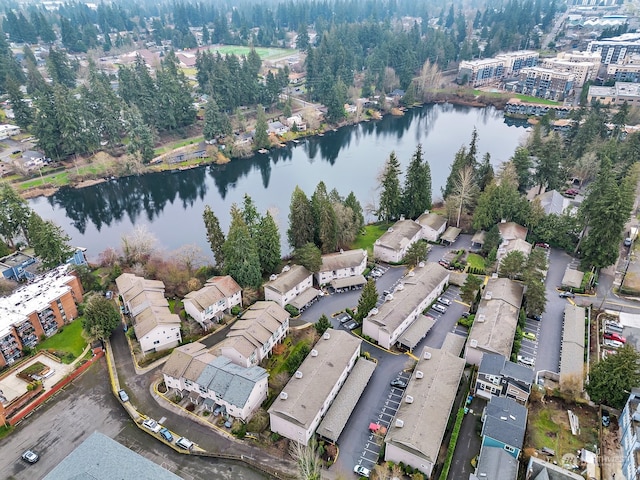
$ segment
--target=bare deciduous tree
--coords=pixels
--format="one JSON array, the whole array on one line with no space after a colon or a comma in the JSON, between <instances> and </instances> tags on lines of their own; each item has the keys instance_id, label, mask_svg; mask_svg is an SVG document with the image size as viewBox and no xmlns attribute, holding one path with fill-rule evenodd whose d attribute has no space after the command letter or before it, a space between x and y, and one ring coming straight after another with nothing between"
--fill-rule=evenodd
<instances>
[{"instance_id":1,"label":"bare deciduous tree","mask_svg":"<svg viewBox=\"0 0 640 480\"><path fill-rule=\"evenodd\" d=\"M385 92L390 92L397 88L400 84L400 80L394 69L390 67L386 67L384 71L383 84L383 88Z\"/></svg>"},{"instance_id":2,"label":"bare deciduous tree","mask_svg":"<svg viewBox=\"0 0 640 480\"><path fill-rule=\"evenodd\" d=\"M111 247L107 247L99 256L99 264L104 267L112 267L119 262L119 256L117 251Z\"/></svg>"},{"instance_id":3,"label":"bare deciduous tree","mask_svg":"<svg viewBox=\"0 0 640 480\"><path fill-rule=\"evenodd\" d=\"M125 261L128 263L143 262L147 260L155 250L158 242L156 237L150 232L145 225L135 227L133 231L128 235L124 235L121 239L121 243Z\"/></svg>"},{"instance_id":4,"label":"bare deciduous tree","mask_svg":"<svg viewBox=\"0 0 640 480\"><path fill-rule=\"evenodd\" d=\"M174 258L187 269L189 276L193 276L193 271L205 264L206 258L201 248L195 244L188 244L182 246L174 252Z\"/></svg>"},{"instance_id":5,"label":"bare deciduous tree","mask_svg":"<svg viewBox=\"0 0 640 480\"><path fill-rule=\"evenodd\" d=\"M290 454L298 466L298 478L302 480L321 480L321 460L316 451L316 443L315 438L312 438L307 446L306 446L301 443L293 441L290 444Z\"/></svg>"},{"instance_id":6,"label":"bare deciduous tree","mask_svg":"<svg viewBox=\"0 0 640 480\"><path fill-rule=\"evenodd\" d=\"M583 183L594 179L598 172L600 162L595 151L589 151L579 158L569 170L571 175L580 180L580 187Z\"/></svg>"},{"instance_id":7,"label":"bare deciduous tree","mask_svg":"<svg viewBox=\"0 0 640 480\"><path fill-rule=\"evenodd\" d=\"M456 216L456 227L459 227L460 223L460 219L464 209L470 205L473 202L477 195L479 190L477 184L476 184L475 173L471 166L466 166L459 171L457 176L454 180L454 184L452 194L446 199L448 209L455 206Z\"/></svg>"},{"instance_id":8,"label":"bare deciduous tree","mask_svg":"<svg viewBox=\"0 0 640 480\"><path fill-rule=\"evenodd\" d=\"M419 76L414 79L416 95L416 100L423 102L427 99L427 95L430 89L438 88L442 81L442 75L437 65L438 64L432 64L428 59L422 66Z\"/></svg>"}]
</instances>

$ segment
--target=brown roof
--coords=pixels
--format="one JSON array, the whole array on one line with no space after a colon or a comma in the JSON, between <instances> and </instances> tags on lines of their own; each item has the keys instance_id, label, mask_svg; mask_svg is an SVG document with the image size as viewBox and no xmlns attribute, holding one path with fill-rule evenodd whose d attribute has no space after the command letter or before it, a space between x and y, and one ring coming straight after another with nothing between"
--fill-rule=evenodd
<instances>
[{"instance_id":1,"label":"brown roof","mask_svg":"<svg viewBox=\"0 0 640 480\"><path fill-rule=\"evenodd\" d=\"M175 348L165 363L162 369L162 373L174 378L181 378L193 357L205 351L206 347L204 344L197 342L191 343Z\"/></svg>"},{"instance_id":2,"label":"brown roof","mask_svg":"<svg viewBox=\"0 0 640 480\"><path fill-rule=\"evenodd\" d=\"M501 236L503 240L512 240L518 238L524 240L526 240L528 229L514 222L505 222L498 224L498 228Z\"/></svg>"},{"instance_id":3,"label":"brown roof","mask_svg":"<svg viewBox=\"0 0 640 480\"><path fill-rule=\"evenodd\" d=\"M268 288L282 294L288 292L307 278L312 275L304 266L298 265L292 265L289 270L278 275L276 279L266 283L263 288L267 289Z\"/></svg>"},{"instance_id":4,"label":"brown roof","mask_svg":"<svg viewBox=\"0 0 640 480\"><path fill-rule=\"evenodd\" d=\"M261 346L267 343L270 337L277 331L279 327L289 319L290 314L276 303L271 301L259 301L254 304L243 314L241 319L234 323L231 327L227 337L243 337L249 342L257 347Z\"/></svg>"},{"instance_id":5,"label":"brown roof","mask_svg":"<svg viewBox=\"0 0 640 480\"><path fill-rule=\"evenodd\" d=\"M181 324L180 317L176 314L171 313L167 307L158 307L152 306L146 308L134 318L134 328L136 336L139 339L151 331L158 326L163 325L168 325L173 326Z\"/></svg>"},{"instance_id":6,"label":"brown roof","mask_svg":"<svg viewBox=\"0 0 640 480\"><path fill-rule=\"evenodd\" d=\"M362 249L357 249L328 254L322 256L322 265L319 272L339 270L341 269L359 266L367 256L367 252Z\"/></svg>"},{"instance_id":7,"label":"brown roof","mask_svg":"<svg viewBox=\"0 0 640 480\"><path fill-rule=\"evenodd\" d=\"M212 285L217 287L222 293L226 297L230 297L234 294L241 291L241 287L231 276L227 275L225 276L218 276L210 278L205 285Z\"/></svg>"}]
</instances>

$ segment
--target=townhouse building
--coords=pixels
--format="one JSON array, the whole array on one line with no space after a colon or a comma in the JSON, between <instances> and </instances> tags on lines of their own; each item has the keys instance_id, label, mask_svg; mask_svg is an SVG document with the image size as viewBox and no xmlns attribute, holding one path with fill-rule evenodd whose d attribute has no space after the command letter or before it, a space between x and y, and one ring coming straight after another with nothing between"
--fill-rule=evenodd
<instances>
[{"instance_id":1,"label":"townhouse building","mask_svg":"<svg viewBox=\"0 0 640 480\"><path fill-rule=\"evenodd\" d=\"M242 289L232 277L228 275L210 278L201 289L188 293L183 300L183 304L186 312L195 320L200 324L205 331L209 330L213 324L219 322L225 313L229 313L234 306L242 306Z\"/></svg>"}]
</instances>

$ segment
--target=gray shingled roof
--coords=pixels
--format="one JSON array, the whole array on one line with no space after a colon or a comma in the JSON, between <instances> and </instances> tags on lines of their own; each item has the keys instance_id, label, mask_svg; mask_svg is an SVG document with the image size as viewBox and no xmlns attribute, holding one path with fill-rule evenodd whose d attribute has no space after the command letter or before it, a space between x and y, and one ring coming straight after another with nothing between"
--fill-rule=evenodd
<instances>
[{"instance_id":1,"label":"gray shingled roof","mask_svg":"<svg viewBox=\"0 0 640 480\"><path fill-rule=\"evenodd\" d=\"M524 365L521 365L507 360L504 365L502 374L513 379L530 385L533 384L535 377L535 373L533 369Z\"/></svg>"},{"instance_id":2,"label":"gray shingled roof","mask_svg":"<svg viewBox=\"0 0 640 480\"><path fill-rule=\"evenodd\" d=\"M288 292L307 278L312 275L304 266L298 265L292 265L289 270L278 275L276 279L268 282L264 286L265 289L270 289L278 293L283 294Z\"/></svg>"},{"instance_id":3,"label":"gray shingled roof","mask_svg":"<svg viewBox=\"0 0 640 480\"><path fill-rule=\"evenodd\" d=\"M412 220L400 220L387 230L376 242L376 244L394 250L400 250L407 244L408 240L413 238L417 233L421 231L421 226Z\"/></svg>"},{"instance_id":4,"label":"gray shingled roof","mask_svg":"<svg viewBox=\"0 0 640 480\"><path fill-rule=\"evenodd\" d=\"M418 315L417 319L412 323L398 339L398 342L410 349L413 350L417 345L427 334L436 323L436 319L430 316Z\"/></svg>"},{"instance_id":5,"label":"gray shingled roof","mask_svg":"<svg viewBox=\"0 0 640 480\"><path fill-rule=\"evenodd\" d=\"M180 480L180 477L165 469L99 432L94 432L68 455L43 478L47 480L116 480Z\"/></svg>"},{"instance_id":6,"label":"gray shingled roof","mask_svg":"<svg viewBox=\"0 0 640 480\"><path fill-rule=\"evenodd\" d=\"M268 377L268 372L263 368L256 366L245 368L235 364L225 357L216 357L213 361L209 362L202 371L196 381L198 385L206 387L217 394L228 403L240 407L244 407L256 383L262 379Z\"/></svg>"},{"instance_id":7,"label":"gray shingled roof","mask_svg":"<svg viewBox=\"0 0 640 480\"><path fill-rule=\"evenodd\" d=\"M518 460L516 459L502 448L484 446L481 451L478 461L477 469L475 474L477 478L495 480L514 480L517 478L518 466Z\"/></svg>"},{"instance_id":8,"label":"gray shingled roof","mask_svg":"<svg viewBox=\"0 0 640 480\"><path fill-rule=\"evenodd\" d=\"M478 372L480 374L493 375L497 376L501 374L505 361L505 356L498 354L485 353L482 357Z\"/></svg>"},{"instance_id":9,"label":"gray shingled roof","mask_svg":"<svg viewBox=\"0 0 640 480\"><path fill-rule=\"evenodd\" d=\"M322 263L319 272L322 272L340 270L346 268L354 268L360 265L367 256L366 250L360 249L355 249L335 253L327 254L322 256Z\"/></svg>"},{"instance_id":10,"label":"gray shingled roof","mask_svg":"<svg viewBox=\"0 0 640 480\"><path fill-rule=\"evenodd\" d=\"M527 416L527 410L524 406L509 398L493 396L487 405L485 411L486 416L484 422L482 434L502 443L517 448L522 448L526 426Z\"/></svg>"}]
</instances>

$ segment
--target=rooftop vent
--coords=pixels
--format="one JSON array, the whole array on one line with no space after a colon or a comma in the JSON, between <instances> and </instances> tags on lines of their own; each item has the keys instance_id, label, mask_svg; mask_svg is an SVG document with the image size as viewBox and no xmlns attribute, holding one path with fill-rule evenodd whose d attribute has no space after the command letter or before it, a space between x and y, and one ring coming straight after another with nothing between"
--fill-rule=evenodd
<instances>
[{"instance_id":1,"label":"rooftop vent","mask_svg":"<svg viewBox=\"0 0 640 480\"><path fill-rule=\"evenodd\" d=\"M375 307L371 309L369 313L370 316L376 315L379 311L378 308Z\"/></svg>"},{"instance_id":2,"label":"rooftop vent","mask_svg":"<svg viewBox=\"0 0 640 480\"><path fill-rule=\"evenodd\" d=\"M396 419L395 424L396 427L401 428L404 426L404 421L400 419Z\"/></svg>"},{"instance_id":3,"label":"rooftop vent","mask_svg":"<svg viewBox=\"0 0 640 480\"><path fill-rule=\"evenodd\" d=\"M387 231L391 233L392 232L394 231L392 227L389 227Z\"/></svg>"},{"instance_id":4,"label":"rooftop vent","mask_svg":"<svg viewBox=\"0 0 640 480\"><path fill-rule=\"evenodd\" d=\"M405 219L405 218L404 214L401 214L400 219L400 221L404 221Z\"/></svg>"},{"instance_id":5,"label":"rooftop vent","mask_svg":"<svg viewBox=\"0 0 640 480\"><path fill-rule=\"evenodd\" d=\"M431 357L431 353L427 351L425 351L424 354L424 358L425 360L429 360Z\"/></svg>"},{"instance_id":6,"label":"rooftop vent","mask_svg":"<svg viewBox=\"0 0 640 480\"><path fill-rule=\"evenodd\" d=\"M286 400L288 398L288 394L286 392L282 391L279 396L281 400Z\"/></svg>"},{"instance_id":7,"label":"rooftop vent","mask_svg":"<svg viewBox=\"0 0 640 480\"><path fill-rule=\"evenodd\" d=\"M327 340L330 339L330 333L328 331L323 334L323 339Z\"/></svg>"},{"instance_id":8,"label":"rooftop vent","mask_svg":"<svg viewBox=\"0 0 640 480\"><path fill-rule=\"evenodd\" d=\"M492 291L487 291L485 294L485 299L488 300L492 299Z\"/></svg>"},{"instance_id":9,"label":"rooftop vent","mask_svg":"<svg viewBox=\"0 0 640 480\"><path fill-rule=\"evenodd\" d=\"M470 342L470 347L473 348L477 348L478 344L478 343L477 339L471 339Z\"/></svg>"},{"instance_id":10,"label":"rooftop vent","mask_svg":"<svg viewBox=\"0 0 640 480\"><path fill-rule=\"evenodd\" d=\"M505 416L501 416L500 419L500 420L505 421L509 419Z\"/></svg>"},{"instance_id":11,"label":"rooftop vent","mask_svg":"<svg viewBox=\"0 0 640 480\"><path fill-rule=\"evenodd\" d=\"M277 275L275 274L271 274L269 278L270 281L273 281L277 279Z\"/></svg>"},{"instance_id":12,"label":"rooftop vent","mask_svg":"<svg viewBox=\"0 0 640 480\"><path fill-rule=\"evenodd\" d=\"M423 262L419 262L418 265L418 267L423 268L425 265L425 263Z\"/></svg>"},{"instance_id":13,"label":"rooftop vent","mask_svg":"<svg viewBox=\"0 0 640 480\"><path fill-rule=\"evenodd\" d=\"M485 314L480 314L476 316L475 320L480 323L484 323L486 319Z\"/></svg>"},{"instance_id":14,"label":"rooftop vent","mask_svg":"<svg viewBox=\"0 0 640 480\"><path fill-rule=\"evenodd\" d=\"M290 270L290 266L286 265L285 265L282 270L283 274L284 272L288 272Z\"/></svg>"},{"instance_id":15,"label":"rooftop vent","mask_svg":"<svg viewBox=\"0 0 640 480\"><path fill-rule=\"evenodd\" d=\"M385 301L389 301L394 299L392 298L394 298L392 294L389 294L385 296Z\"/></svg>"},{"instance_id":16,"label":"rooftop vent","mask_svg":"<svg viewBox=\"0 0 640 480\"><path fill-rule=\"evenodd\" d=\"M415 272L412 270L407 274L410 278L411 277L415 276Z\"/></svg>"},{"instance_id":17,"label":"rooftop vent","mask_svg":"<svg viewBox=\"0 0 640 480\"><path fill-rule=\"evenodd\" d=\"M300 379L303 377L303 373L299 370L295 372L295 378Z\"/></svg>"},{"instance_id":18,"label":"rooftop vent","mask_svg":"<svg viewBox=\"0 0 640 480\"><path fill-rule=\"evenodd\" d=\"M341 248L339 252L341 254L345 253L343 252L345 251Z\"/></svg>"},{"instance_id":19,"label":"rooftop vent","mask_svg":"<svg viewBox=\"0 0 640 480\"><path fill-rule=\"evenodd\" d=\"M416 378L418 379L422 379L424 377L424 373L422 371L418 370L416 372Z\"/></svg>"},{"instance_id":20,"label":"rooftop vent","mask_svg":"<svg viewBox=\"0 0 640 480\"><path fill-rule=\"evenodd\" d=\"M408 395L405 398L405 402L410 404L413 403L414 399L412 396Z\"/></svg>"},{"instance_id":21,"label":"rooftop vent","mask_svg":"<svg viewBox=\"0 0 640 480\"><path fill-rule=\"evenodd\" d=\"M402 291L404 288L404 284L400 283L401 284L398 284L395 290L400 291Z\"/></svg>"},{"instance_id":22,"label":"rooftop vent","mask_svg":"<svg viewBox=\"0 0 640 480\"><path fill-rule=\"evenodd\" d=\"M310 351L312 357L317 357L318 355L318 351L316 349L312 349L311 352Z\"/></svg>"}]
</instances>

